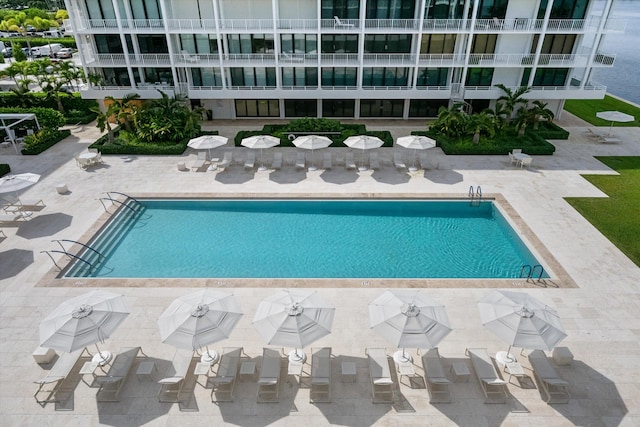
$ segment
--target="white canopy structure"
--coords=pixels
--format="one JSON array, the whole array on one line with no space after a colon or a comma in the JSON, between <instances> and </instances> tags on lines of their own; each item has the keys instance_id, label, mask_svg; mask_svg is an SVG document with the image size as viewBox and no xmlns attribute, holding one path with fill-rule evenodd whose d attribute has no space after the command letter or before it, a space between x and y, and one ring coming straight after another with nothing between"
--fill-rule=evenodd
<instances>
[{"instance_id":1,"label":"white canopy structure","mask_svg":"<svg viewBox=\"0 0 640 427\"><path fill-rule=\"evenodd\" d=\"M5 131L6 135L5 140L8 140L13 146L17 154L19 154L19 152L16 141L15 132L12 128L21 123L28 120L35 120L38 129L39 131L40 127L36 114L31 113L23 114L12 114L0 114L1 129Z\"/></svg>"}]
</instances>

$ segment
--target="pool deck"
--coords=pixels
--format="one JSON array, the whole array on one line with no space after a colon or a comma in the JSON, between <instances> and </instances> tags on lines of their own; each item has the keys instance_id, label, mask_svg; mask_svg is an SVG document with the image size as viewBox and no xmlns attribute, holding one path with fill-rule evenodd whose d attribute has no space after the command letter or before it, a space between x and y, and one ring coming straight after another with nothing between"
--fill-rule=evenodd
<instances>
[{"instance_id":1,"label":"pool deck","mask_svg":"<svg viewBox=\"0 0 640 427\"><path fill-rule=\"evenodd\" d=\"M615 128L620 144L600 144L581 136L589 125L565 112L559 123L572 132L569 141L553 141L558 151L552 156L535 156L530 170L510 166L507 156L446 156L437 148L428 151L429 169L406 175L397 171L391 161L391 149L380 149L381 171L348 172L335 160L332 171L299 171L293 164L295 149L284 149L285 164L280 171L246 171L240 163L223 172L179 172L177 162L194 163L197 154L189 149L183 156L103 156L105 164L85 171L77 167L73 158L99 136L95 126L71 126L72 136L38 156L17 156L10 148L0 148L0 163L9 163L13 173L33 172L43 175L38 183L19 194L26 200L43 199L47 206L18 227L1 227L8 237L0 241L0 407L3 425L152 425L231 424L245 426L286 425L447 425L484 426L507 425L543 425L640 426L640 297L640 270L562 199L566 197L607 197L579 174L615 174L592 156L599 155L640 155L640 128ZM234 403L212 404L209 390L194 382L187 383L188 399L181 405L157 402L158 383L138 380L134 374L125 382L119 403L96 403L96 388L85 385L74 370L74 394L63 404L51 403L42 408L34 401L35 381L47 373L30 355L38 345L38 323L58 304L95 286L80 279L67 279L63 285L53 279L51 260L40 251L54 249L53 239L83 240L94 231L106 214L98 200L106 190L136 195L191 195L236 197L293 196L324 197L411 197L466 196L470 186L480 186L484 194L503 199L523 223L538 249L548 251L563 272L551 268L559 280L536 284L519 281L476 281L464 289L448 280L408 283L362 280L272 282L216 280L205 281L168 279L159 283L107 280L100 287L124 294L131 314L101 347L116 352L122 347L141 346L158 367L155 379L161 378L173 357L176 349L159 341L156 319L173 299L202 286L228 287L239 298L245 314L229 339L209 346L219 351L224 347L242 346L255 361L266 344L251 324L258 302L279 287L315 287L337 307L332 333L316 342L313 347L332 347L335 356L332 373L332 403L309 404L309 364L300 384L284 370L280 383L280 403L256 404L256 380L247 379L237 384ZM454 330L439 345L447 373L453 362L469 362L464 353L466 347L484 347L492 355L509 347L481 325L476 302L495 286L512 289L526 288L526 292L557 308L568 336L560 345L568 347L575 356L573 363L556 369L570 383L571 403L551 406L544 403L525 356L517 355L529 378L521 384L514 378L508 387L510 395L505 404L487 405L474 373L468 383L452 383L452 404L430 404L417 351L409 348L417 362L415 378L401 377L393 404L372 404L365 348L385 347L389 356L398 350L369 329L367 305L387 287L420 287L446 306ZM396 139L424 126L422 121L380 121L366 121L367 129L388 129ZM239 129L261 129L263 121L215 121L204 126L232 138ZM357 368L356 383L341 382L340 361L353 360ZM71 193L59 196L54 187L66 183ZM212 150L213 157L222 157L225 148ZM248 149L232 148L241 157ZM334 149L339 158L348 149ZM270 165L270 152L265 150L266 163ZM414 153L405 151L406 164Z\"/></svg>"}]
</instances>

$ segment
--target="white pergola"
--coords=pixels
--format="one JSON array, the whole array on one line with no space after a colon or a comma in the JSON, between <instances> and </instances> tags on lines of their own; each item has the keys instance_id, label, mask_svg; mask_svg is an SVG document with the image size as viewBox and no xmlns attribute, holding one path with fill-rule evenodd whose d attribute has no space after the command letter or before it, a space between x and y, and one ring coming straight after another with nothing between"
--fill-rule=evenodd
<instances>
[{"instance_id":1,"label":"white pergola","mask_svg":"<svg viewBox=\"0 0 640 427\"><path fill-rule=\"evenodd\" d=\"M18 147L16 142L15 131L12 130L12 128L21 123L28 120L35 120L38 130L40 130L40 126L35 114L30 113L28 114L0 114L1 129L5 131L6 135L5 140L12 144L17 154L19 154ZM7 125L7 120L9 122Z\"/></svg>"}]
</instances>

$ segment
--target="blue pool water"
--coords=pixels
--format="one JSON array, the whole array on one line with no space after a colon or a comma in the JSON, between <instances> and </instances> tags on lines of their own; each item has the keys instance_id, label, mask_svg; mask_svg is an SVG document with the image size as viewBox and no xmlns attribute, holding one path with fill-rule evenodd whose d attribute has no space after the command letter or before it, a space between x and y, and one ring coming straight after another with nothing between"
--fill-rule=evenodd
<instances>
[{"instance_id":1,"label":"blue pool water","mask_svg":"<svg viewBox=\"0 0 640 427\"><path fill-rule=\"evenodd\" d=\"M107 256L92 273L79 262L68 271L67 277L83 276L129 278L441 278L518 278L522 266L539 264L490 200L473 207L467 201L339 200L142 200L144 210L135 220L129 209L122 209L112 220L107 227L90 245Z\"/></svg>"}]
</instances>

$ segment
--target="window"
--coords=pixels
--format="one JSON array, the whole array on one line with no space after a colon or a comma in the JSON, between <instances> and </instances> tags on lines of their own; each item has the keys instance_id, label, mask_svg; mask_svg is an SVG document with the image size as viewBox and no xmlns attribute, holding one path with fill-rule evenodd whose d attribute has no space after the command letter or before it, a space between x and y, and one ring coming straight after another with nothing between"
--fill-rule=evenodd
<instances>
[{"instance_id":1,"label":"window","mask_svg":"<svg viewBox=\"0 0 640 427\"><path fill-rule=\"evenodd\" d=\"M318 79L317 68L293 67L284 67L282 70L282 86L299 86L318 87Z\"/></svg>"},{"instance_id":2,"label":"window","mask_svg":"<svg viewBox=\"0 0 640 427\"><path fill-rule=\"evenodd\" d=\"M421 68L418 75L417 82L417 86L448 86L448 68Z\"/></svg>"},{"instance_id":3,"label":"window","mask_svg":"<svg viewBox=\"0 0 640 427\"><path fill-rule=\"evenodd\" d=\"M456 38L456 34L423 34L421 42L420 54L449 54L454 52Z\"/></svg>"},{"instance_id":4,"label":"window","mask_svg":"<svg viewBox=\"0 0 640 427\"><path fill-rule=\"evenodd\" d=\"M564 86L566 83L567 77L569 73L569 69L565 68L540 68L536 70L533 82L533 86ZM528 75L527 78L528 81Z\"/></svg>"},{"instance_id":5,"label":"window","mask_svg":"<svg viewBox=\"0 0 640 427\"><path fill-rule=\"evenodd\" d=\"M140 53L168 53L168 48L165 35L137 35Z\"/></svg>"},{"instance_id":6,"label":"window","mask_svg":"<svg viewBox=\"0 0 640 427\"><path fill-rule=\"evenodd\" d=\"M479 0L479 3L477 13L477 19L491 19L495 17L501 19L505 18L508 0ZM472 9L473 8L469 8L471 14Z\"/></svg>"},{"instance_id":7,"label":"window","mask_svg":"<svg viewBox=\"0 0 640 427\"><path fill-rule=\"evenodd\" d=\"M378 34L374 35L365 35L364 48L365 53L409 53L411 49L411 35L389 34Z\"/></svg>"},{"instance_id":8,"label":"window","mask_svg":"<svg viewBox=\"0 0 640 427\"><path fill-rule=\"evenodd\" d=\"M275 87L276 83L276 73L275 68L247 67L242 68L238 67L230 68L231 82L231 86L252 86L271 87Z\"/></svg>"},{"instance_id":9,"label":"window","mask_svg":"<svg viewBox=\"0 0 640 427\"><path fill-rule=\"evenodd\" d=\"M328 87L337 86L341 87L348 86L357 86L357 72L356 68L342 67L336 67L334 68L322 68L322 87Z\"/></svg>"},{"instance_id":10,"label":"window","mask_svg":"<svg viewBox=\"0 0 640 427\"><path fill-rule=\"evenodd\" d=\"M87 8L88 14L90 19L116 19L114 8L111 0L95 0L87 2Z\"/></svg>"},{"instance_id":11,"label":"window","mask_svg":"<svg viewBox=\"0 0 640 427\"><path fill-rule=\"evenodd\" d=\"M545 36L541 50L541 54L571 54L576 40L576 35L564 34L549 34ZM535 53L535 52L539 38L539 34L535 34L533 39L531 53Z\"/></svg>"},{"instance_id":12,"label":"window","mask_svg":"<svg viewBox=\"0 0 640 427\"><path fill-rule=\"evenodd\" d=\"M133 19L161 19L160 7L157 0L131 0L131 8L133 15Z\"/></svg>"},{"instance_id":13,"label":"window","mask_svg":"<svg viewBox=\"0 0 640 427\"><path fill-rule=\"evenodd\" d=\"M464 0L427 0L425 4L425 19L461 19L463 16L464 4Z\"/></svg>"},{"instance_id":14,"label":"window","mask_svg":"<svg viewBox=\"0 0 640 427\"><path fill-rule=\"evenodd\" d=\"M192 82L193 86L222 87L222 81L221 70L218 68L191 68Z\"/></svg>"},{"instance_id":15,"label":"window","mask_svg":"<svg viewBox=\"0 0 640 427\"><path fill-rule=\"evenodd\" d=\"M360 117L403 117L404 100L400 99L395 100L360 100Z\"/></svg>"},{"instance_id":16,"label":"window","mask_svg":"<svg viewBox=\"0 0 640 427\"><path fill-rule=\"evenodd\" d=\"M117 86L131 86L131 82L126 68L103 68L102 71L105 82L106 85Z\"/></svg>"},{"instance_id":17,"label":"window","mask_svg":"<svg viewBox=\"0 0 640 427\"><path fill-rule=\"evenodd\" d=\"M432 100L414 99L410 100L409 117L437 117L438 111L440 107L448 108L448 100Z\"/></svg>"},{"instance_id":18,"label":"window","mask_svg":"<svg viewBox=\"0 0 640 427\"><path fill-rule=\"evenodd\" d=\"M321 44L321 49L322 53L358 53L358 35L342 35L322 35Z\"/></svg>"},{"instance_id":19,"label":"window","mask_svg":"<svg viewBox=\"0 0 640 427\"><path fill-rule=\"evenodd\" d=\"M274 38L273 34L227 34L229 53L236 54L247 54L274 53Z\"/></svg>"},{"instance_id":20,"label":"window","mask_svg":"<svg viewBox=\"0 0 640 427\"><path fill-rule=\"evenodd\" d=\"M215 34L180 34L180 45L182 50L192 54L203 54L218 53L218 48L217 39Z\"/></svg>"},{"instance_id":21,"label":"window","mask_svg":"<svg viewBox=\"0 0 640 427\"><path fill-rule=\"evenodd\" d=\"M332 19L336 16L341 19L359 19L359 8L360 4L359 0L321 0L321 19Z\"/></svg>"},{"instance_id":22,"label":"window","mask_svg":"<svg viewBox=\"0 0 640 427\"><path fill-rule=\"evenodd\" d=\"M313 34L281 34L281 52L290 53L317 53L317 35Z\"/></svg>"},{"instance_id":23,"label":"window","mask_svg":"<svg viewBox=\"0 0 640 427\"><path fill-rule=\"evenodd\" d=\"M314 98L313 100L285 100L285 117L317 117L317 102Z\"/></svg>"},{"instance_id":24,"label":"window","mask_svg":"<svg viewBox=\"0 0 640 427\"><path fill-rule=\"evenodd\" d=\"M491 86L492 82L492 78L494 70L493 68L469 68L465 85L470 86Z\"/></svg>"},{"instance_id":25,"label":"window","mask_svg":"<svg viewBox=\"0 0 640 427\"><path fill-rule=\"evenodd\" d=\"M173 84L173 78L172 73L170 68L144 68L145 83L164 83Z\"/></svg>"},{"instance_id":26,"label":"window","mask_svg":"<svg viewBox=\"0 0 640 427\"><path fill-rule=\"evenodd\" d=\"M279 106L279 100L235 100L236 117L280 117Z\"/></svg>"},{"instance_id":27,"label":"window","mask_svg":"<svg viewBox=\"0 0 640 427\"><path fill-rule=\"evenodd\" d=\"M123 47L121 43L120 37L116 35L95 35L94 37L96 48L98 53L123 53Z\"/></svg>"},{"instance_id":28,"label":"window","mask_svg":"<svg viewBox=\"0 0 640 427\"><path fill-rule=\"evenodd\" d=\"M363 68L363 77L362 86L406 86L408 79L408 69L399 67L375 67L371 68Z\"/></svg>"},{"instance_id":29,"label":"window","mask_svg":"<svg viewBox=\"0 0 640 427\"><path fill-rule=\"evenodd\" d=\"M474 54L491 54L495 52L495 50L497 39L497 34L476 34L473 39L471 53Z\"/></svg>"},{"instance_id":30,"label":"window","mask_svg":"<svg viewBox=\"0 0 640 427\"><path fill-rule=\"evenodd\" d=\"M367 2L366 19L413 19L415 7L415 0L368 0Z\"/></svg>"},{"instance_id":31,"label":"window","mask_svg":"<svg viewBox=\"0 0 640 427\"><path fill-rule=\"evenodd\" d=\"M550 15L550 19L584 19L588 3L588 0L554 0ZM543 19L545 15L548 4L548 0L541 0L540 7L538 13L538 19Z\"/></svg>"},{"instance_id":32,"label":"window","mask_svg":"<svg viewBox=\"0 0 640 427\"><path fill-rule=\"evenodd\" d=\"M351 99L352 100L323 100L322 105L322 113L323 117L354 117L355 111L355 100Z\"/></svg>"}]
</instances>

